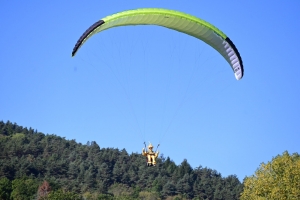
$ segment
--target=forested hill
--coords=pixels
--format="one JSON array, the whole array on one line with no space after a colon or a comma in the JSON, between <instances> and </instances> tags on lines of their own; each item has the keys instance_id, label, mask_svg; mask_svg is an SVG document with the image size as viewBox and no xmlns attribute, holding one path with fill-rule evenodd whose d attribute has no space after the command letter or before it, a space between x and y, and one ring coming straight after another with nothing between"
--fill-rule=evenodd
<instances>
[{"instance_id":1,"label":"forested hill","mask_svg":"<svg viewBox=\"0 0 300 200\"><path fill-rule=\"evenodd\" d=\"M223 177L217 171L207 168L200 167L193 169L185 159L180 165L176 165L170 158L159 157L156 167L146 167L145 157L136 153L128 154L125 149L120 150L113 148L101 148L95 141L89 142L84 145L73 140L66 140L65 138L54 135L46 135L31 128L25 128L14 123L0 121L0 199L30 199L35 198L40 200L43 195L51 199L56 195L66 199L171 199L239 199L239 195L242 191L242 185L235 175L231 175L227 177Z\"/></svg>"}]
</instances>

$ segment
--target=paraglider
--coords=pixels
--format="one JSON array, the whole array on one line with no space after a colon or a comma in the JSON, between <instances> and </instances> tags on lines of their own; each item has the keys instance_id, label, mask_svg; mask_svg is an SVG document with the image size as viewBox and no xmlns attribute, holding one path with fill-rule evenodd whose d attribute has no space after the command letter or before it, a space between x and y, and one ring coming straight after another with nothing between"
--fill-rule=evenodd
<instances>
[{"instance_id":1,"label":"paraglider","mask_svg":"<svg viewBox=\"0 0 300 200\"><path fill-rule=\"evenodd\" d=\"M151 143L149 143L148 148L148 152L147 150L143 148L142 151L142 155L146 157L147 157L147 166L156 166L156 159L158 156L159 155L159 151L158 150L154 151L153 152L153 147Z\"/></svg>"},{"instance_id":2,"label":"paraglider","mask_svg":"<svg viewBox=\"0 0 300 200\"><path fill-rule=\"evenodd\" d=\"M143 8L141 9L130 10L117 13L103 18L95 23L86 30L78 40L75 45L72 52L72 57L75 56L78 51L86 41L94 35L105 30L121 26L142 25L155 25L178 31L196 38L204 42L219 52L222 57L227 61L232 69L236 79L239 80L244 76L244 69L242 59L239 52L234 44L221 30L209 23L197 17L182 12L171 10L155 8ZM150 143L147 150L143 148L142 153L143 156L147 157L147 166L156 166L156 159L159 155L159 151L153 151L153 145Z\"/></svg>"},{"instance_id":3,"label":"paraglider","mask_svg":"<svg viewBox=\"0 0 300 200\"><path fill-rule=\"evenodd\" d=\"M106 17L98 21L91 26L84 32L75 45L72 52L72 56L74 56L82 45L91 37L97 33L107 29L120 26L141 25L157 25L178 31L192 36L201 40L209 45L219 52L230 65L234 73L236 79L239 80L243 77L244 71L242 59L237 49L232 41L220 30L218 28L207 22L194 16L181 12L172 10L153 8L144 8L142 9L130 10L117 13Z\"/></svg>"}]
</instances>

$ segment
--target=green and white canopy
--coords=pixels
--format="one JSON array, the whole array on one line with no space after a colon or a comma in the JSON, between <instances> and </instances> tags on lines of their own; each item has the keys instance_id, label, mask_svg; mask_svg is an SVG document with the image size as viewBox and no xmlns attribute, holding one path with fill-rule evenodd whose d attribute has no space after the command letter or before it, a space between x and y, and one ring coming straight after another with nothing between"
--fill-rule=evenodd
<instances>
[{"instance_id":1,"label":"green and white canopy","mask_svg":"<svg viewBox=\"0 0 300 200\"><path fill-rule=\"evenodd\" d=\"M241 57L237 49L231 40L220 30L211 24L201 19L185 13L172 10L153 8L144 8L142 9L130 10L114 14L106 17L98 21L85 31L76 44L72 52L72 57L76 54L79 48L92 36L97 33L113 27L135 25L156 25L161 26L181 32L190 35L203 41L214 48L216 50L225 58L232 68L237 80L240 80L243 76L244 71Z\"/></svg>"}]
</instances>

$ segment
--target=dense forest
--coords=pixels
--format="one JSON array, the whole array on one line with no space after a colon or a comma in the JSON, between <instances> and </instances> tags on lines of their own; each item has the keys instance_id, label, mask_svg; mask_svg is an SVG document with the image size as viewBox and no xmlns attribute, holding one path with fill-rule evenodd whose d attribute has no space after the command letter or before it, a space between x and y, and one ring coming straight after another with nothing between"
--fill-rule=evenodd
<instances>
[{"instance_id":1,"label":"dense forest","mask_svg":"<svg viewBox=\"0 0 300 200\"><path fill-rule=\"evenodd\" d=\"M242 184L234 174L227 177L223 177L215 170L200 166L193 169L185 159L181 164L177 166L169 157L159 156L156 167L147 167L145 161L145 157L137 153L133 153L129 154L125 149L120 150L113 148L102 148L94 141L83 144L54 135L45 134L33 129L20 126L15 123L0 121L0 199L211 199L239 199L243 188Z\"/></svg>"}]
</instances>

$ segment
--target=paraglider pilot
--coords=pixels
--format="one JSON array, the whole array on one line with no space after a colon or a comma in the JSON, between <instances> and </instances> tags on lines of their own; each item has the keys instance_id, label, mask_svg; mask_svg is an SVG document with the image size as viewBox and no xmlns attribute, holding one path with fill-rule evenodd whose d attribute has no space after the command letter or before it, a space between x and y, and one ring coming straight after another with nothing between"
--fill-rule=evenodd
<instances>
[{"instance_id":1,"label":"paraglider pilot","mask_svg":"<svg viewBox=\"0 0 300 200\"><path fill-rule=\"evenodd\" d=\"M155 166L156 164L156 158L158 157L159 153L158 149L157 151L153 151L153 147L151 143L148 146L148 152L147 149L146 151L144 147L142 150L142 155L146 157L147 157L147 166Z\"/></svg>"}]
</instances>

